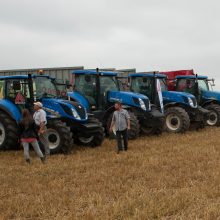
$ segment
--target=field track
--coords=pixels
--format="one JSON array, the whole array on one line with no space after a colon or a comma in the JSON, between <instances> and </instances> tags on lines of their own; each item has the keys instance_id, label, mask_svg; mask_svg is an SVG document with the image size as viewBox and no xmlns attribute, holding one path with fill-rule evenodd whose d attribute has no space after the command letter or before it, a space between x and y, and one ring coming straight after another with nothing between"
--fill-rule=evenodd
<instances>
[{"instance_id":1,"label":"field track","mask_svg":"<svg viewBox=\"0 0 220 220\"><path fill-rule=\"evenodd\" d=\"M115 152L115 141L106 139L102 147L93 149L89 148L78 148L69 156L55 155L48 160L46 165L42 165L32 151L33 159L30 166L24 163L22 151L0 152L0 219L101 219L173 219L208 219L212 220L220 219L220 128L207 128L198 132L194 131L181 135L164 134L160 137L143 137L135 141L130 142L129 150L118 155Z\"/></svg>"}]
</instances>

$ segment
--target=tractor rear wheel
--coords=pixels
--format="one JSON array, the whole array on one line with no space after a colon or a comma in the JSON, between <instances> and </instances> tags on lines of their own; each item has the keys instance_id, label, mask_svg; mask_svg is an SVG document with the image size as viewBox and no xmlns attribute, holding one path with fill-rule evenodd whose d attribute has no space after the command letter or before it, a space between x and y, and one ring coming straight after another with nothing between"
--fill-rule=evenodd
<instances>
[{"instance_id":1,"label":"tractor rear wheel","mask_svg":"<svg viewBox=\"0 0 220 220\"><path fill-rule=\"evenodd\" d=\"M206 122L207 125L212 126L220 126L220 106L217 104L212 104L205 107L205 108L210 111L209 118Z\"/></svg>"},{"instance_id":2,"label":"tractor rear wheel","mask_svg":"<svg viewBox=\"0 0 220 220\"><path fill-rule=\"evenodd\" d=\"M140 130L140 126L139 122L137 118L134 114L134 113L129 111L128 114L129 112L130 118L130 130L128 130L128 139L130 140L135 139L139 136ZM107 120L107 134L111 137L113 137L116 136L109 131L110 130L111 120L112 122L113 113L111 114L110 115Z\"/></svg>"},{"instance_id":3,"label":"tractor rear wheel","mask_svg":"<svg viewBox=\"0 0 220 220\"><path fill-rule=\"evenodd\" d=\"M165 110L165 122L164 126L166 131L172 133L182 133L188 130L190 126L190 121L188 113L182 108L180 107L170 107Z\"/></svg>"},{"instance_id":4,"label":"tractor rear wheel","mask_svg":"<svg viewBox=\"0 0 220 220\"><path fill-rule=\"evenodd\" d=\"M3 112L0 112L0 150L16 149L18 145L19 137L18 132L18 128L17 124L10 116Z\"/></svg>"},{"instance_id":5,"label":"tractor rear wheel","mask_svg":"<svg viewBox=\"0 0 220 220\"><path fill-rule=\"evenodd\" d=\"M95 123L99 126L96 128L95 127L94 133L91 135L87 137L83 136L79 136L77 135L74 141L77 145L89 146L95 148L93 147L101 146L101 145L104 140L104 128L102 127L102 123L97 119L92 117L88 119L89 124L90 123Z\"/></svg>"},{"instance_id":6,"label":"tractor rear wheel","mask_svg":"<svg viewBox=\"0 0 220 220\"><path fill-rule=\"evenodd\" d=\"M72 138L72 134L70 131L69 127L66 126L66 124L59 120L49 120L47 126L47 137L51 154L60 153L67 153L71 150L73 143Z\"/></svg>"}]
</instances>

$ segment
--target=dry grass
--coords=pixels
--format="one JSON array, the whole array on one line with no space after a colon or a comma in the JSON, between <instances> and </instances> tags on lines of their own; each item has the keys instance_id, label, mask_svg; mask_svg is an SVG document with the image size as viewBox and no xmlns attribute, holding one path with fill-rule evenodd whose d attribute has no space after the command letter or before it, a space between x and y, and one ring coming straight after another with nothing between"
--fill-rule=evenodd
<instances>
[{"instance_id":1,"label":"dry grass","mask_svg":"<svg viewBox=\"0 0 220 220\"><path fill-rule=\"evenodd\" d=\"M0 219L119 219L220 219L220 147L219 128L208 128L199 132L189 132L184 135L171 135L165 134L160 137L143 137L136 141L132 141L128 152L124 152L118 155L115 152L115 142L106 140L102 147L94 149L86 148L77 149L75 153L68 156L60 155L52 156L46 165L42 165L35 156L30 167L23 162L22 152L0 152Z\"/></svg>"}]
</instances>

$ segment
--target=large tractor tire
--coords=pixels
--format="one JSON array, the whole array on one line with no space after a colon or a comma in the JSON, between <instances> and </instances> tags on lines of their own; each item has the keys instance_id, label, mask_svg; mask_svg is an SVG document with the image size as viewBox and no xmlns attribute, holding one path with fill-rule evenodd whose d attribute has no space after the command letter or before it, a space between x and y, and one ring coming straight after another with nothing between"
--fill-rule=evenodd
<instances>
[{"instance_id":1,"label":"large tractor tire","mask_svg":"<svg viewBox=\"0 0 220 220\"><path fill-rule=\"evenodd\" d=\"M161 118L157 120L160 120L160 123L158 123L162 125L160 126L155 127L151 126L147 126L141 125L140 130L141 128L141 133L145 135L161 135L163 131L164 118L163 120L163 118Z\"/></svg>"},{"instance_id":2,"label":"large tractor tire","mask_svg":"<svg viewBox=\"0 0 220 220\"><path fill-rule=\"evenodd\" d=\"M72 134L70 131L70 129L66 124L59 120L49 120L47 126L47 136L49 144L50 152L51 154L60 153L66 153L70 152L71 149L73 144L72 135Z\"/></svg>"},{"instance_id":3,"label":"large tractor tire","mask_svg":"<svg viewBox=\"0 0 220 220\"><path fill-rule=\"evenodd\" d=\"M210 111L209 119L206 122L207 125L212 126L220 126L220 105L216 104L211 104L205 107L205 108Z\"/></svg>"},{"instance_id":4,"label":"large tractor tire","mask_svg":"<svg viewBox=\"0 0 220 220\"><path fill-rule=\"evenodd\" d=\"M104 127L103 129L102 124L98 119L91 117L93 118L89 118L88 122L93 123L95 123L100 126L99 127L95 129L94 134L88 137L81 136L77 136L74 141L74 143L78 145L89 146L93 148L99 146L101 146L103 141L104 141Z\"/></svg>"},{"instance_id":5,"label":"large tractor tire","mask_svg":"<svg viewBox=\"0 0 220 220\"><path fill-rule=\"evenodd\" d=\"M5 150L14 149L18 148L18 143L19 139L18 128L17 124L10 116L3 112L0 112L0 150Z\"/></svg>"},{"instance_id":6,"label":"large tractor tire","mask_svg":"<svg viewBox=\"0 0 220 220\"><path fill-rule=\"evenodd\" d=\"M188 113L182 108L180 107L170 107L165 110L165 121L164 128L165 126L165 131L172 133L183 133L189 129L190 125L190 121Z\"/></svg>"},{"instance_id":7,"label":"large tractor tire","mask_svg":"<svg viewBox=\"0 0 220 220\"><path fill-rule=\"evenodd\" d=\"M134 114L134 113L129 111L128 114L129 112L130 118L130 130L128 132L128 139L130 140L135 139L139 136L140 132L140 126L139 122L137 118ZM111 134L110 131L109 131L112 119L113 113L108 117L107 122L107 131L108 135L110 135L111 138L112 136L113 138L114 134Z\"/></svg>"}]
</instances>

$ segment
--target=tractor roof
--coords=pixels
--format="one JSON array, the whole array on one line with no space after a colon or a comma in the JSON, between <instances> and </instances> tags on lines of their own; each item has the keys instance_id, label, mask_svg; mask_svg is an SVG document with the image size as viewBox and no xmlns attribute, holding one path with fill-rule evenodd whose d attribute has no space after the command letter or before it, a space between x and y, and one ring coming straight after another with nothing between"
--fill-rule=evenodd
<instances>
[{"instance_id":1,"label":"tractor roof","mask_svg":"<svg viewBox=\"0 0 220 220\"><path fill-rule=\"evenodd\" d=\"M28 77L28 75L11 75L9 76L0 76L0 80L15 79L27 79ZM32 75L32 78L41 77L51 78L48 76L50 75Z\"/></svg>"},{"instance_id":2,"label":"tractor roof","mask_svg":"<svg viewBox=\"0 0 220 220\"><path fill-rule=\"evenodd\" d=\"M93 75L98 75L98 74L106 76L117 76L118 73L117 72L109 71L98 71L98 72L95 70L76 70L72 72L73 74L80 75L86 75L84 74Z\"/></svg>"},{"instance_id":3,"label":"tractor roof","mask_svg":"<svg viewBox=\"0 0 220 220\"><path fill-rule=\"evenodd\" d=\"M177 79L196 79L196 75L185 75L183 76L176 76ZM208 79L208 77L206 76L197 76L198 79Z\"/></svg>"},{"instance_id":4,"label":"tractor roof","mask_svg":"<svg viewBox=\"0 0 220 220\"><path fill-rule=\"evenodd\" d=\"M157 78L166 78L166 75L155 73L156 74L152 73L154 72L150 73L140 72L142 73L137 73L129 74L129 77L154 77L155 76Z\"/></svg>"}]
</instances>

